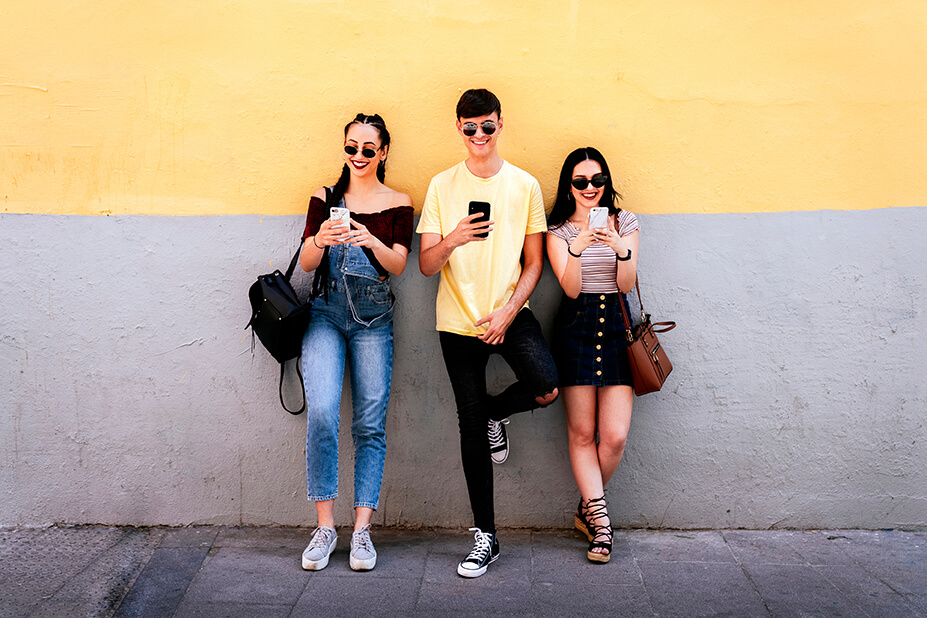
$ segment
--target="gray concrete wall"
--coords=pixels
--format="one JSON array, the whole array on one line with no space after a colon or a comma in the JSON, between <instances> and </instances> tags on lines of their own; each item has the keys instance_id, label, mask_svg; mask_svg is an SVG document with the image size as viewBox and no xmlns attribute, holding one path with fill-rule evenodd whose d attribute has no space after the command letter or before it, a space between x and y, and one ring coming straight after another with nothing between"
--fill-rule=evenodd
<instances>
[{"instance_id":1,"label":"gray concrete wall","mask_svg":"<svg viewBox=\"0 0 927 618\"><path fill-rule=\"evenodd\" d=\"M927 527L927 440L924 387L927 273L927 209L908 209L762 214L642 216L641 270L646 306L659 319L675 319L680 326L662 338L676 367L664 391L637 399L626 457L609 487L613 521L624 526L697 528L712 527ZM314 525L304 485L304 416L291 417L277 403L278 364L242 329L250 314L245 291L257 275L285 264L302 226L302 217L84 217L3 214L0 225L0 525L39 525L53 522L180 525L193 523ZM436 280L420 276L415 258L397 281L396 360L388 424L388 456L377 524L463 527L471 522L459 457L454 405L433 327ZM516 416L509 427L513 454L496 475L498 524L506 526L568 526L578 497L568 463L562 407L559 402L547 409ZM342 431L340 522L350 521L352 457L347 422ZM556 281L548 270L531 302L543 324L549 324L560 296ZM511 375L501 363L493 363L490 383L501 388Z\"/></svg>"}]
</instances>

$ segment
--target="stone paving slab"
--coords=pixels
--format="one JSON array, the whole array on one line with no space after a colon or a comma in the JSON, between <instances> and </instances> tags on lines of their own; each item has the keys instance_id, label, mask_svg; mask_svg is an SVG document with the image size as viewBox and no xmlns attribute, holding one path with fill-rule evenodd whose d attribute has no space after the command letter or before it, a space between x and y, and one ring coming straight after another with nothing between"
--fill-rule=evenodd
<instances>
[{"instance_id":1,"label":"stone paving slab","mask_svg":"<svg viewBox=\"0 0 927 618\"><path fill-rule=\"evenodd\" d=\"M558 616L581 615L650 616L879 616L927 618L927 533L892 531L748 531L742 530L686 531L616 530L612 561L605 565L587 562L585 537L572 530L500 530L501 557L482 578L467 579L456 576L456 564L471 548L473 534L463 530L371 530L379 556L375 570L359 574L348 567L349 529L343 528L329 567L319 572L302 571L299 558L312 530L262 527L121 528L100 526L0 529L0 617L68 616L171 617L350 615L379 616Z\"/></svg>"}]
</instances>

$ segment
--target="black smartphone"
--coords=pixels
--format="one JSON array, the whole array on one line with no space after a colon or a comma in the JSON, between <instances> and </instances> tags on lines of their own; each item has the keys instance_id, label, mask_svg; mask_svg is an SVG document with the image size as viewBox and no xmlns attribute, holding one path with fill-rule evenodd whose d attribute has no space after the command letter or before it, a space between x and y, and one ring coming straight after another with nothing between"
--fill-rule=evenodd
<instances>
[{"instance_id":1,"label":"black smartphone","mask_svg":"<svg viewBox=\"0 0 927 618\"><path fill-rule=\"evenodd\" d=\"M483 215L473 220L476 222L490 221L490 203L481 201L470 201L468 214L471 215L480 213ZM482 238L488 238L488 230L487 232L476 234L477 237Z\"/></svg>"}]
</instances>

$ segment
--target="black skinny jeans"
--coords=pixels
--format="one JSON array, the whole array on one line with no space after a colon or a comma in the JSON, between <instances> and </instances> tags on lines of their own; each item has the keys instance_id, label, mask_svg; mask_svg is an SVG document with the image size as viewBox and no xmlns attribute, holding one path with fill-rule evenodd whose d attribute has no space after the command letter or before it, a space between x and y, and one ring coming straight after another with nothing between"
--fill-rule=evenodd
<instances>
[{"instance_id":1,"label":"black skinny jeans","mask_svg":"<svg viewBox=\"0 0 927 618\"><path fill-rule=\"evenodd\" d=\"M542 407L535 399L553 392L558 386L557 370L538 323L531 311L526 308L521 310L506 332L503 343L495 346L485 343L474 336L466 336L439 331L442 352L456 401L461 443L461 457L474 518L474 525L484 532L495 532L493 492L493 473L487 433L488 419L502 420L515 413ZM486 384L486 368L491 354L500 354L516 375L517 381L498 395L488 395Z\"/></svg>"}]
</instances>

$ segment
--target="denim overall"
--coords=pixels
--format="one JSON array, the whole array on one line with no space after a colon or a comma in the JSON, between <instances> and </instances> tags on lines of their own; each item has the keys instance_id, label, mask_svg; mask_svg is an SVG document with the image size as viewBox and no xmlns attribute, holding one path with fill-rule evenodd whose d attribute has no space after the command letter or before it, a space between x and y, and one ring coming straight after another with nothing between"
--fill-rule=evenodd
<instances>
[{"instance_id":1,"label":"denim overall","mask_svg":"<svg viewBox=\"0 0 927 618\"><path fill-rule=\"evenodd\" d=\"M312 501L332 500L338 495L338 440L339 414L345 361L349 361L353 407L352 436L355 448L354 485L354 506L377 509L386 449L385 421L390 392L393 357L393 321L394 299L388 280L381 280L362 248L342 245L328 247L329 273L326 294L313 299L311 319L303 339L302 362L307 404L306 466L308 499Z\"/></svg>"}]
</instances>

